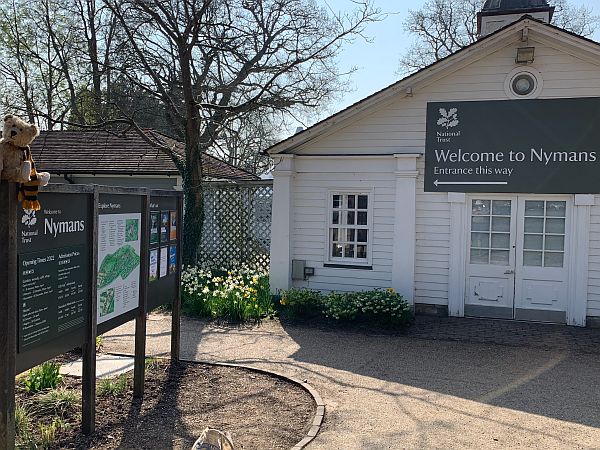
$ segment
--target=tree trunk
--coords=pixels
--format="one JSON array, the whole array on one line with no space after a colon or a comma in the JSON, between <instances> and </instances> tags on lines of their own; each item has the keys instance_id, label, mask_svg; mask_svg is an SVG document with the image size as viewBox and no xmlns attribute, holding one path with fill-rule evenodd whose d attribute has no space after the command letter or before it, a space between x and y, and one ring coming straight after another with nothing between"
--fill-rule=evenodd
<instances>
[{"instance_id":1,"label":"tree trunk","mask_svg":"<svg viewBox=\"0 0 600 450\"><path fill-rule=\"evenodd\" d=\"M201 243L202 231L202 227L204 219L202 180L202 157L192 158L190 163L186 165L183 177L183 184L185 212L182 259L184 265L196 265L198 261L198 250ZM196 152L201 152L197 148Z\"/></svg>"},{"instance_id":2,"label":"tree trunk","mask_svg":"<svg viewBox=\"0 0 600 450\"><path fill-rule=\"evenodd\" d=\"M96 12L96 8L95 3L92 1L87 4L88 10L88 20L89 28L88 49L92 71L92 75L93 97L95 113L95 119L99 124L103 119L102 97L101 84L101 70L98 57L98 47L95 18Z\"/></svg>"},{"instance_id":3,"label":"tree trunk","mask_svg":"<svg viewBox=\"0 0 600 450\"><path fill-rule=\"evenodd\" d=\"M200 134L200 114L194 97L192 73L191 74L192 58L191 49L186 42L178 42L178 48L179 58L181 65L182 89L186 112L185 129L185 149L186 165L184 175L185 217L184 226L183 263L187 265L194 265L198 262L197 257L201 239L203 220L203 195L202 190L203 162L202 155L206 148L202 146L199 140Z\"/></svg>"}]
</instances>

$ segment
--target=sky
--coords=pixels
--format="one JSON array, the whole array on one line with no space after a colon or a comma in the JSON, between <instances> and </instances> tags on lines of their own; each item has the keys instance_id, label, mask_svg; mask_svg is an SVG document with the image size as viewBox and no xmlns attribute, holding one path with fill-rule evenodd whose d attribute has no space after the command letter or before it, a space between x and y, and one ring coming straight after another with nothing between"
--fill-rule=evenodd
<instances>
[{"instance_id":1,"label":"sky","mask_svg":"<svg viewBox=\"0 0 600 450\"><path fill-rule=\"evenodd\" d=\"M372 42L366 42L360 39L345 47L339 58L339 65L342 70L347 70L353 67L357 67L356 72L352 74L350 84L353 91L344 95L344 97L329 107L329 113L334 113L379 90L393 83L402 77L397 74L400 57L405 53L411 42L411 36L404 31L404 23L407 17L409 9L420 9L426 0L373 0L375 5L388 15L383 21L367 25L365 32ZM352 0L319 0L322 4L327 4L334 12L351 10L353 6ZM568 0L574 6L585 5L593 8L596 15L600 15L600 0ZM600 28L591 38L600 42Z\"/></svg>"}]
</instances>

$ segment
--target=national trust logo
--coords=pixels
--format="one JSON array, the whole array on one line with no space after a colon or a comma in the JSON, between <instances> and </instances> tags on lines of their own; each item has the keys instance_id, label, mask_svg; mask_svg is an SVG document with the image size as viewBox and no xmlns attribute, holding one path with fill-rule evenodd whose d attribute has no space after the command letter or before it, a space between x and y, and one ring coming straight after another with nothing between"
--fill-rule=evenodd
<instances>
[{"instance_id":1,"label":"national trust logo","mask_svg":"<svg viewBox=\"0 0 600 450\"><path fill-rule=\"evenodd\" d=\"M444 108L439 108L439 112L441 116L437 121L437 125L443 127L447 130L450 128L456 127L459 123L458 116L458 112L457 108L450 108L448 111Z\"/></svg>"},{"instance_id":2,"label":"national trust logo","mask_svg":"<svg viewBox=\"0 0 600 450\"><path fill-rule=\"evenodd\" d=\"M29 229L37 223L37 219L35 214L35 210L24 210L24 213L21 220L22 224L26 225Z\"/></svg>"}]
</instances>

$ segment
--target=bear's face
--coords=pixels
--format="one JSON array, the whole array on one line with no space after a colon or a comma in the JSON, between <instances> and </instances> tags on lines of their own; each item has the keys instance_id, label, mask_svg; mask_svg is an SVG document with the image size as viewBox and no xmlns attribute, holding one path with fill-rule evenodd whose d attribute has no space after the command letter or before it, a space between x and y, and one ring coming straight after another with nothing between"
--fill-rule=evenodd
<instances>
[{"instance_id":1,"label":"bear's face","mask_svg":"<svg viewBox=\"0 0 600 450\"><path fill-rule=\"evenodd\" d=\"M8 142L18 147L24 147L28 145L40 134L37 126L33 124L30 124L13 115L8 115L4 117L4 123L2 135L2 139L4 142Z\"/></svg>"}]
</instances>

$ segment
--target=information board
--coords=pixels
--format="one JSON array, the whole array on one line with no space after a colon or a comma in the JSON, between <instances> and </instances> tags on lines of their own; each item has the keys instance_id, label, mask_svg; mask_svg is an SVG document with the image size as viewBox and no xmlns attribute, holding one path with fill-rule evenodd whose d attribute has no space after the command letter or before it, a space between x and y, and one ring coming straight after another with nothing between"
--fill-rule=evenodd
<instances>
[{"instance_id":1,"label":"information board","mask_svg":"<svg viewBox=\"0 0 600 450\"><path fill-rule=\"evenodd\" d=\"M137 196L114 194L100 194L98 224L98 265L97 288L98 307L97 312L97 324L103 324L113 320L108 329L112 328L117 325L115 319L122 323L133 317L128 313L138 309L140 298L140 265L142 236L141 223L141 197Z\"/></svg>"},{"instance_id":2,"label":"information board","mask_svg":"<svg viewBox=\"0 0 600 450\"><path fill-rule=\"evenodd\" d=\"M150 201L149 260L148 311L161 305L172 302L176 294L176 290L179 252L177 236L181 231L180 220L178 216L177 197L171 196L151 196Z\"/></svg>"},{"instance_id":3,"label":"information board","mask_svg":"<svg viewBox=\"0 0 600 450\"><path fill-rule=\"evenodd\" d=\"M600 193L600 98L564 98L558 99L456 102L428 103L425 158L425 192L450 192L571 193Z\"/></svg>"},{"instance_id":4,"label":"information board","mask_svg":"<svg viewBox=\"0 0 600 450\"><path fill-rule=\"evenodd\" d=\"M18 357L17 362L18 368L30 367L48 358L48 351L52 356L80 345L83 341L90 296L89 247L90 225L88 194L67 194L47 192L39 192L39 198L43 208L39 211L27 211L19 210L17 254L18 274Z\"/></svg>"}]
</instances>

